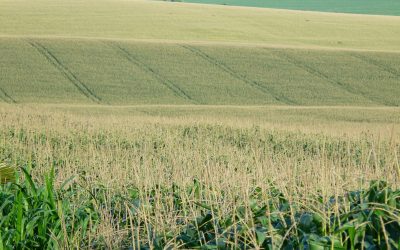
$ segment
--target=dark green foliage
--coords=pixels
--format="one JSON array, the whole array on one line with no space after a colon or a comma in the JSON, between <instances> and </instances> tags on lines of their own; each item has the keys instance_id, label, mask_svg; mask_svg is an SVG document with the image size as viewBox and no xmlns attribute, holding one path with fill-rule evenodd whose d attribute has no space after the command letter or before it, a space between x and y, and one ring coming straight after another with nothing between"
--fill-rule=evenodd
<instances>
[{"instance_id":1,"label":"dark green foliage","mask_svg":"<svg viewBox=\"0 0 400 250\"><path fill-rule=\"evenodd\" d=\"M202 216L188 225L182 232L178 239L184 243L186 247L193 248L210 249L238 247L242 249L250 249L260 246L265 249L274 249L278 247L282 249L400 249L400 213L399 209L400 203L400 190L393 190L383 181L371 182L369 189L349 193L338 200L331 199L331 203L326 205L326 211L332 211L332 206L340 206L340 214L332 213L326 218L317 212L301 210L292 215L289 207L293 206L283 195L272 187L272 198L267 202L260 200L251 200L249 208L243 206L236 209L235 213L229 215L215 216L219 212L206 209ZM253 219L249 222L244 220L244 214L246 210L251 213ZM234 246L228 241L233 238L233 233L237 234L239 240ZM257 240L256 245L250 239L250 235L255 235ZM350 210L345 210L346 206L350 206ZM219 235L217 239L216 231Z\"/></svg>"},{"instance_id":2,"label":"dark green foliage","mask_svg":"<svg viewBox=\"0 0 400 250\"><path fill-rule=\"evenodd\" d=\"M1 215L0 220L0 244L7 249L11 248L16 249L57 249L63 247L68 247L68 241L79 234L81 237L82 244L88 243L86 235L88 231L94 231L99 214L95 211L94 204L89 200L72 203L73 198L76 194L74 189L61 189L57 191L54 188L54 171L51 171L45 179L45 185L41 186L37 185L32 178L27 169L22 168L22 172L25 179L23 183L8 184L0 187L0 211Z\"/></svg>"}]
</instances>

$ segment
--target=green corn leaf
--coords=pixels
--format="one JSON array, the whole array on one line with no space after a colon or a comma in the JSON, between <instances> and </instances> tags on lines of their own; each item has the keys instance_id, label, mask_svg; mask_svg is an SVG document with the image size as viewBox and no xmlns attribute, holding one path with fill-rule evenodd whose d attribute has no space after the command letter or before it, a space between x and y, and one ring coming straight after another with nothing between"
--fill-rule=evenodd
<instances>
[{"instance_id":1,"label":"green corn leaf","mask_svg":"<svg viewBox=\"0 0 400 250\"><path fill-rule=\"evenodd\" d=\"M2 236L1 230L2 231L0 228L0 250L4 250L4 246Z\"/></svg>"},{"instance_id":2,"label":"green corn leaf","mask_svg":"<svg viewBox=\"0 0 400 250\"><path fill-rule=\"evenodd\" d=\"M310 250L324 250L329 249L323 245L320 244L316 242L310 242Z\"/></svg>"},{"instance_id":3,"label":"green corn leaf","mask_svg":"<svg viewBox=\"0 0 400 250\"><path fill-rule=\"evenodd\" d=\"M22 241L23 237L24 230L23 219L23 197L21 192L19 192L17 196L16 205L16 213L17 211L16 219L17 217L16 224L16 229L18 230L19 234L18 239L17 237L16 243Z\"/></svg>"},{"instance_id":4,"label":"green corn leaf","mask_svg":"<svg viewBox=\"0 0 400 250\"><path fill-rule=\"evenodd\" d=\"M54 196L54 189L53 185L54 179L54 167L52 167L52 168L49 175L45 177L46 181L46 187L47 191L48 199L50 205L53 210L56 210L56 206Z\"/></svg>"},{"instance_id":5,"label":"green corn leaf","mask_svg":"<svg viewBox=\"0 0 400 250\"><path fill-rule=\"evenodd\" d=\"M26 180L28 181L31 188L31 190L33 193L36 198L37 196L37 188L33 181L31 176L27 169L25 168L21 168L24 173Z\"/></svg>"},{"instance_id":6,"label":"green corn leaf","mask_svg":"<svg viewBox=\"0 0 400 250\"><path fill-rule=\"evenodd\" d=\"M266 231L258 229L256 229L257 242L259 246L263 245L264 242L267 236Z\"/></svg>"}]
</instances>

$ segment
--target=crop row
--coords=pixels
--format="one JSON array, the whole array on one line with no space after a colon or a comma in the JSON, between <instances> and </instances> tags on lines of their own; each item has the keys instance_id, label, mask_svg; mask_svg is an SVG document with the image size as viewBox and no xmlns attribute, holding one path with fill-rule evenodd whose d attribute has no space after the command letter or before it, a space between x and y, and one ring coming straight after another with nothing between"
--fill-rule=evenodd
<instances>
[{"instance_id":1,"label":"crop row","mask_svg":"<svg viewBox=\"0 0 400 250\"><path fill-rule=\"evenodd\" d=\"M395 106L399 105L397 83L399 78L398 59L393 55L388 56L382 53L292 50L277 49L205 46L111 42L95 41L80 41L36 40L20 41L11 44L7 39L0 42L0 49L6 57L13 55L5 66L0 95L7 102L91 102L109 104L183 104L280 105L342 105ZM7 52L19 50L18 54Z\"/></svg>"}]
</instances>

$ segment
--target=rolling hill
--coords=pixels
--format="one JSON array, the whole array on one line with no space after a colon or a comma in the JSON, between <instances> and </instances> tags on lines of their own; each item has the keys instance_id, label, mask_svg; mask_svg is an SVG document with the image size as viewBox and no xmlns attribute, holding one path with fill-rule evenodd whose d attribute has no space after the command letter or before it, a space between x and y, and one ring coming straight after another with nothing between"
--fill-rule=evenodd
<instances>
[{"instance_id":1,"label":"rolling hill","mask_svg":"<svg viewBox=\"0 0 400 250\"><path fill-rule=\"evenodd\" d=\"M0 60L2 71L0 86L2 100L11 103L91 103L124 105L147 104L189 104L230 105L321 105L396 106L400 105L400 88L398 88L400 72L400 58L395 54L379 52L353 52L289 49L261 48L207 45L130 42L118 42L106 40L46 39L4 39L0 39L0 52L3 56Z\"/></svg>"},{"instance_id":2,"label":"rolling hill","mask_svg":"<svg viewBox=\"0 0 400 250\"><path fill-rule=\"evenodd\" d=\"M400 1L386 0L382 0L378 1L374 0L365 0L361 1L357 0L304 0L300 1L296 0L282 0L278 1L274 0L201 0L184 0L184 2L211 4L218 4L236 6L262 7L267 8L290 9L294 10L317 11L329 12L346 13L368 14L381 15L391 15L400 16Z\"/></svg>"},{"instance_id":3,"label":"rolling hill","mask_svg":"<svg viewBox=\"0 0 400 250\"><path fill-rule=\"evenodd\" d=\"M4 1L0 2L1 13L0 18L0 101L10 103L67 103L117 105L168 104L195 105L297 105L400 106L400 34L394 30L400 30L400 17L373 16L304 12L144 1L78 1Z\"/></svg>"}]
</instances>

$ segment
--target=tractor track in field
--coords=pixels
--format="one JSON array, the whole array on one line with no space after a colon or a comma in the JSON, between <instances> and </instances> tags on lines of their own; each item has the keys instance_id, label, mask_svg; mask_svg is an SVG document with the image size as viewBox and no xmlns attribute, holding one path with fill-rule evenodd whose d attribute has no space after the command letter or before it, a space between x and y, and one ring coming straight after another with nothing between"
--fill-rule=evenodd
<instances>
[{"instance_id":1,"label":"tractor track in field","mask_svg":"<svg viewBox=\"0 0 400 250\"><path fill-rule=\"evenodd\" d=\"M376 100L376 99L369 96L364 93L356 91L351 88L344 83L340 81L331 79L330 77L326 75L322 72L302 62L282 51L273 51L274 54L295 66L307 72L312 75L321 79L329 83L334 86L338 87L350 94L357 95L369 100L378 104L389 105L394 105L390 103L383 102L380 100Z\"/></svg>"},{"instance_id":2,"label":"tractor track in field","mask_svg":"<svg viewBox=\"0 0 400 250\"><path fill-rule=\"evenodd\" d=\"M4 100L7 103L17 103L15 99L14 99L9 95L8 95L6 91L3 90L5 89L0 88L0 99Z\"/></svg>"},{"instance_id":3,"label":"tractor track in field","mask_svg":"<svg viewBox=\"0 0 400 250\"><path fill-rule=\"evenodd\" d=\"M210 56L204 52L197 48L187 45L181 45L184 49L188 50L192 53L202 58L210 63L214 65L234 78L245 83L246 84L264 93L265 94L269 95L277 101L285 104L292 105L297 104L291 100L290 100L284 96L278 94L269 88L263 85L256 81L249 79L245 76L236 72L224 63Z\"/></svg>"},{"instance_id":4,"label":"tractor track in field","mask_svg":"<svg viewBox=\"0 0 400 250\"><path fill-rule=\"evenodd\" d=\"M381 63L367 56L362 55L354 53L351 53L351 57L352 56L357 59L379 68L382 70L387 72L395 76L400 78L400 72Z\"/></svg>"},{"instance_id":5,"label":"tractor track in field","mask_svg":"<svg viewBox=\"0 0 400 250\"><path fill-rule=\"evenodd\" d=\"M28 41L29 44L38 51L41 55L45 57L49 63L50 63L68 80L77 88L79 92L80 92L89 99L97 103L101 103L102 101L100 97L99 97L74 74L64 65L61 62L55 55L44 46L41 44L37 42L32 41Z\"/></svg>"},{"instance_id":6,"label":"tractor track in field","mask_svg":"<svg viewBox=\"0 0 400 250\"><path fill-rule=\"evenodd\" d=\"M120 54L127 60L131 63L138 67L142 70L150 75L154 78L161 84L168 88L170 90L177 96L181 98L185 99L194 104L198 103L188 94L178 86L171 81L170 81L166 79L152 68L145 63L138 59L131 53L126 49L115 43L111 42L106 43L106 45L110 46Z\"/></svg>"}]
</instances>

